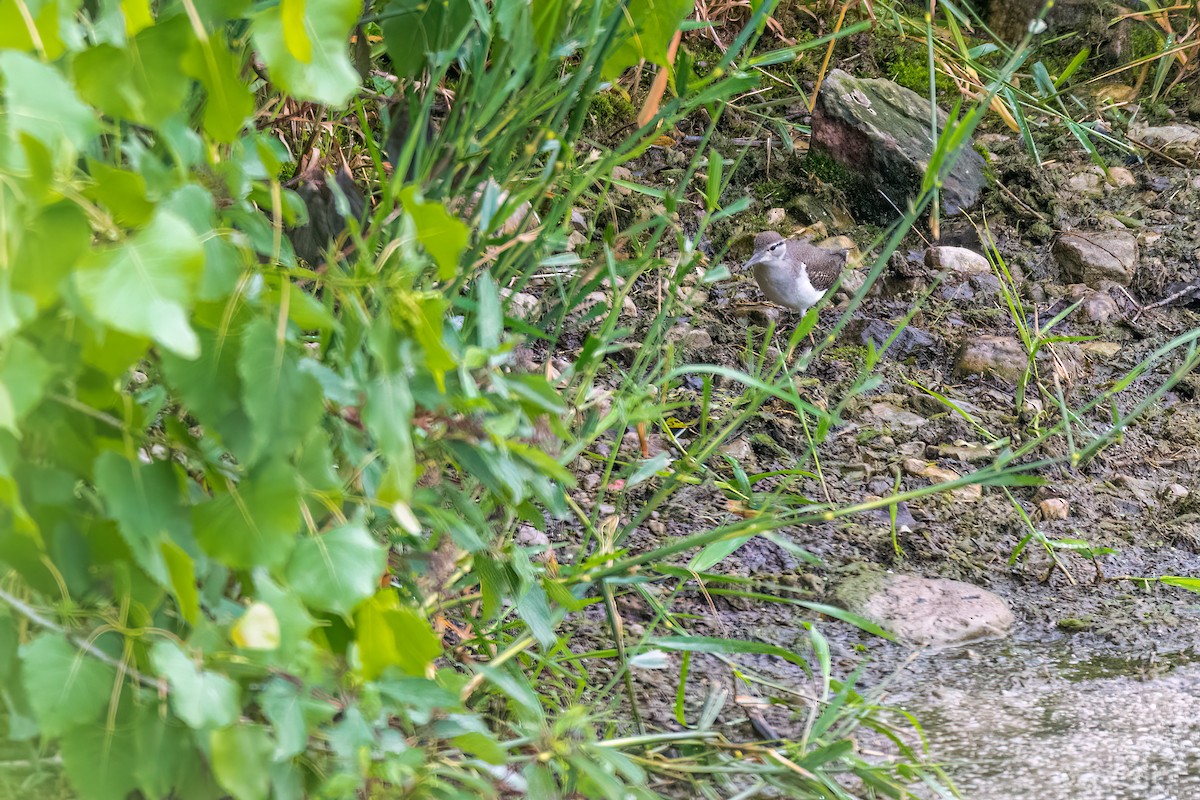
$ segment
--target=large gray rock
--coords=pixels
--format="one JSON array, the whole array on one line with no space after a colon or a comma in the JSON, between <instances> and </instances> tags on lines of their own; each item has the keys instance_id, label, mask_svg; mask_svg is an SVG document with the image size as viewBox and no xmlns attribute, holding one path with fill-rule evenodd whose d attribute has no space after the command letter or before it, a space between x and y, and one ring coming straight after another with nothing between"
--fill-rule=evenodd
<instances>
[{"instance_id":1,"label":"large gray rock","mask_svg":"<svg viewBox=\"0 0 1200 800\"><path fill-rule=\"evenodd\" d=\"M1062 234L1054 244L1053 252L1067 283L1082 283L1093 288L1102 288L1106 281L1128 286L1135 274L1138 254L1136 237L1129 231L1107 230Z\"/></svg>"},{"instance_id":2,"label":"large gray rock","mask_svg":"<svg viewBox=\"0 0 1200 800\"><path fill-rule=\"evenodd\" d=\"M887 578L881 587L867 597L861 608L863 615L875 621L905 642L919 646L943 647L1005 636L1014 621L1011 611L1003 599L993 593L973 585L953 580L924 578L910 575L894 575Z\"/></svg>"},{"instance_id":3,"label":"large gray rock","mask_svg":"<svg viewBox=\"0 0 1200 800\"><path fill-rule=\"evenodd\" d=\"M818 95L812 121L812 148L838 162L861 181L860 199L865 205L886 208L891 206L878 192L883 191L897 207L903 207L908 199L917 193L935 145L930 129L931 106L927 99L887 79L858 79L841 70L832 70ZM986 182L983 159L967 142L964 146L952 171L943 180L941 198L946 211L952 215L975 205ZM938 109L939 125L945 125L946 115Z\"/></svg>"},{"instance_id":4,"label":"large gray rock","mask_svg":"<svg viewBox=\"0 0 1200 800\"><path fill-rule=\"evenodd\" d=\"M1028 357L1025 350L1019 341L1012 337L984 335L968 339L961 346L955 362L955 372L960 375L991 375L1010 382L1017 382L1025 372L1028 364Z\"/></svg>"}]
</instances>

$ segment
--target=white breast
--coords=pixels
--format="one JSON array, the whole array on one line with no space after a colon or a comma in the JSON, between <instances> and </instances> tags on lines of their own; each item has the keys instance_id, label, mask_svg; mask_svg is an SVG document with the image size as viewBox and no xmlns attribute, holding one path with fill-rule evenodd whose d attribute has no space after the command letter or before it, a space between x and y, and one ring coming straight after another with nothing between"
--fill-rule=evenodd
<instances>
[{"instance_id":1,"label":"white breast","mask_svg":"<svg viewBox=\"0 0 1200 800\"><path fill-rule=\"evenodd\" d=\"M814 287L808 278L807 269L800 271L796 282L797 286L797 297L801 303L806 309L816 304L823 296L825 292Z\"/></svg>"}]
</instances>

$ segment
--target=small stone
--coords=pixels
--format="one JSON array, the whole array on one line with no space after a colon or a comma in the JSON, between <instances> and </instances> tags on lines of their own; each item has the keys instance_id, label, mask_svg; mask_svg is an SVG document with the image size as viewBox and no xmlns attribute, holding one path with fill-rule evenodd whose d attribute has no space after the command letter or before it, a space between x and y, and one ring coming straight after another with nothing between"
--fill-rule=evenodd
<instances>
[{"instance_id":1,"label":"small stone","mask_svg":"<svg viewBox=\"0 0 1200 800\"><path fill-rule=\"evenodd\" d=\"M901 428L914 430L927 422L925 418L913 413L899 408L889 403L879 402L870 406L867 416L885 428Z\"/></svg>"},{"instance_id":2,"label":"small stone","mask_svg":"<svg viewBox=\"0 0 1200 800\"><path fill-rule=\"evenodd\" d=\"M1115 82L1098 83L1090 92L1099 102L1118 103L1127 103L1137 97L1138 89L1125 83Z\"/></svg>"},{"instance_id":3,"label":"small stone","mask_svg":"<svg viewBox=\"0 0 1200 800\"><path fill-rule=\"evenodd\" d=\"M516 544L525 547L545 547L549 545L549 539L545 533L532 526L527 524L523 524L518 527L514 538Z\"/></svg>"},{"instance_id":4,"label":"small stone","mask_svg":"<svg viewBox=\"0 0 1200 800\"><path fill-rule=\"evenodd\" d=\"M707 305L709 298L708 292L696 285L682 285L676 291L676 297L686 308L694 310Z\"/></svg>"},{"instance_id":5,"label":"small stone","mask_svg":"<svg viewBox=\"0 0 1200 800\"><path fill-rule=\"evenodd\" d=\"M1169 483L1164 488L1164 493L1168 499L1177 501L1186 498L1190 494L1190 490L1178 483Z\"/></svg>"},{"instance_id":6,"label":"small stone","mask_svg":"<svg viewBox=\"0 0 1200 800\"><path fill-rule=\"evenodd\" d=\"M873 343L877 350L891 337L896 328L896 324L880 319L870 319L856 318L847 326L844 336L864 345ZM885 354L890 358L903 359L913 354L934 348L937 343L937 339L922 329L909 325L894 339Z\"/></svg>"},{"instance_id":7,"label":"small stone","mask_svg":"<svg viewBox=\"0 0 1200 800\"><path fill-rule=\"evenodd\" d=\"M1116 355L1121 350L1121 345L1115 342L1099 341L1081 342L1080 348L1086 356L1104 360L1110 359Z\"/></svg>"},{"instance_id":8,"label":"small stone","mask_svg":"<svg viewBox=\"0 0 1200 800\"><path fill-rule=\"evenodd\" d=\"M901 469L907 474L917 476L923 475L928 466L927 462L916 458L906 458L901 463Z\"/></svg>"},{"instance_id":9,"label":"small stone","mask_svg":"<svg viewBox=\"0 0 1200 800\"><path fill-rule=\"evenodd\" d=\"M829 72L816 98L812 116L811 148L813 152L825 154L842 164L867 191L862 196L872 198L866 209L876 208L875 214L885 205L877 200L880 193L902 207L915 187L919 186L935 145L928 132L931 116L935 114L939 127L945 124L946 116L940 109L933 110L928 99L889 80L856 78L839 68ZM968 144L960 150L954 169L943 175L941 199L948 214L956 214L975 205L987 184L983 158ZM892 213L890 205L886 213L890 217Z\"/></svg>"},{"instance_id":10,"label":"small stone","mask_svg":"<svg viewBox=\"0 0 1200 800\"><path fill-rule=\"evenodd\" d=\"M933 450L936 456L947 458L955 458L967 463L978 463L992 460L994 453L982 444L971 444L960 441L950 445L940 445Z\"/></svg>"},{"instance_id":11,"label":"small stone","mask_svg":"<svg viewBox=\"0 0 1200 800\"><path fill-rule=\"evenodd\" d=\"M753 449L748 439L744 437L737 437L727 442L719 447L718 451L729 456L740 463L744 463L754 458Z\"/></svg>"},{"instance_id":12,"label":"small stone","mask_svg":"<svg viewBox=\"0 0 1200 800\"><path fill-rule=\"evenodd\" d=\"M589 227L586 218L581 209L572 207L570 221L571 225L578 233L586 233Z\"/></svg>"},{"instance_id":13,"label":"small stone","mask_svg":"<svg viewBox=\"0 0 1200 800\"><path fill-rule=\"evenodd\" d=\"M850 269L845 271L842 275L839 291L851 297L857 294L862 288L866 281L866 277L865 273L859 270Z\"/></svg>"},{"instance_id":14,"label":"small stone","mask_svg":"<svg viewBox=\"0 0 1200 800\"><path fill-rule=\"evenodd\" d=\"M926 447L926 443L921 441L913 441L900 445L897 451L900 455L907 456L916 456L924 453Z\"/></svg>"},{"instance_id":15,"label":"small stone","mask_svg":"<svg viewBox=\"0 0 1200 800\"><path fill-rule=\"evenodd\" d=\"M1065 519L1069 516L1070 510L1069 503L1066 499L1060 498L1049 498L1041 501L1038 505L1037 510L1040 516L1044 520L1058 520Z\"/></svg>"},{"instance_id":16,"label":"small stone","mask_svg":"<svg viewBox=\"0 0 1200 800\"><path fill-rule=\"evenodd\" d=\"M599 473L590 473L585 475L582 482L582 486L585 491L590 492L596 491L599 487L602 477Z\"/></svg>"},{"instance_id":17,"label":"small stone","mask_svg":"<svg viewBox=\"0 0 1200 800\"><path fill-rule=\"evenodd\" d=\"M1096 232L1063 234L1054 244L1053 252L1068 282L1083 283L1093 288L1101 288L1102 281L1109 281L1126 286L1130 284L1136 269L1138 253L1136 236L1127 231L1100 231Z\"/></svg>"},{"instance_id":18,"label":"small stone","mask_svg":"<svg viewBox=\"0 0 1200 800\"><path fill-rule=\"evenodd\" d=\"M959 350L955 366L956 371L961 375L981 374L994 376L1012 382L1018 381L1027 369L1028 357L1019 341L1012 337L985 335L965 341Z\"/></svg>"},{"instance_id":19,"label":"small stone","mask_svg":"<svg viewBox=\"0 0 1200 800\"><path fill-rule=\"evenodd\" d=\"M837 235L823 238L815 242L816 246L822 249L837 252L845 251L847 254L847 263L853 265L858 264L861 256L857 243L850 237L845 235Z\"/></svg>"},{"instance_id":20,"label":"small stone","mask_svg":"<svg viewBox=\"0 0 1200 800\"><path fill-rule=\"evenodd\" d=\"M629 168L622 166L617 166L612 169L611 174L613 179L629 182L633 182L634 176ZM630 188L624 186L616 185L615 188L618 194L624 196L630 196L633 192Z\"/></svg>"},{"instance_id":21,"label":"small stone","mask_svg":"<svg viewBox=\"0 0 1200 800\"><path fill-rule=\"evenodd\" d=\"M982 274L972 275L969 282L977 297L984 298L989 298L997 296L1001 293L1001 284L999 279L995 274Z\"/></svg>"},{"instance_id":22,"label":"small stone","mask_svg":"<svg viewBox=\"0 0 1200 800\"><path fill-rule=\"evenodd\" d=\"M539 304L539 299L530 293L522 292L513 292L506 288L501 288L499 294L508 301L508 313L511 317L522 320L527 320L534 316Z\"/></svg>"},{"instance_id":23,"label":"small stone","mask_svg":"<svg viewBox=\"0 0 1200 800\"><path fill-rule=\"evenodd\" d=\"M925 264L931 268L947 270L958 275L967 276L981 274L992 274L991 265L985 256L965 248L949 246L936 246L928 249L925 254Z\"/></svg>"},{"instance_id":24,"label":"small stone","mask_svg":"<svg viewBox=\"0 0 1200 800\"><path fill-rule=\"evenodd\" d=\"M669 330L667 334L667 341L675 344L678 348L686 353L695 353L707 350L712 347L713 343L711 336L708 331L700 328L694 328L682 322Z\"/></svg>"},{"instance_id":25,"label":"small stone","mask_svg":"<svg viewBox=\"0 0 1200 800\"><path fill-rule=\"evenodd\" d=\"M665 535L666 531L666 524L658 520L649 520L647 524L648 529L653 533L659 536Z\"/></svg>"},{"instance_id":26,"label":"small stone","mask_svg":"<svg viewBox=\"0 0 1200 800\"><path fill-rule=\"evenodd\" d=\"M1103 194L1102 181L1102 176L1093 171L1089 170L1074 174L1067 180L1065 188L1075 197L1099 197Z\"/></svg>"},{"instance_id":27,"label":"small stone","mask_svg":"<svg viewBox=\"0 0 1200 800\"><path fill-rule=\"evenodd\" d=\"M1175 125L1151 126L1134 126L1129 132L1129 137L1136 144L1141 144L1163 153L1172 158L1186 163L1195 160L1200 154L1200 129L1189 125Z\"/></svg>"},{"instance_id":28,"label":"small stone","mask_svg":"<svg viewBox=\"0 0 1200 800\"><path fill-rule=\"evenodd\" d=\"M765 220L768 227L777 227L781 225L786 221L787 215L786 209L779 207L768 209Z\"/></svg>"},{"instance_id":29,"label":"small stone","mask_svg":"<svg viewBox=\"0 0 1200 800\"><path fill-rule=\"evenodd\" d=\"M1137 182L1135 177L1129 169L1122 167L1110 167L1109 172L1110 185L1119 188L1125 188L1135 186Z\"/></svg>"},{"instance_id":30,"label":"small stone","mask_svg":"<svg viewBox=\"0 0 1200 800\"><path fill-rule=\"evenodd\" d=\"M566 250L573 252L579 247L585 244L589 241L585 234L577 230L573 230L568 236L566 244Z\"/></svg>"},{"instance_id":31,"label":"small stone","mask_svg":"<svg viewBox=\"0 0 1200 800\"><path fill-rule=\"evenodd\" d=\"M1120 312L1116 302L1108 293L1097 290L1093 290L1083 284L1072 284L1068 289L1068 295L1072 301L1080 301L1078 312L1088 321L1103 325L1108 323L1118 316Z\"/></svg>"}]
</instances>

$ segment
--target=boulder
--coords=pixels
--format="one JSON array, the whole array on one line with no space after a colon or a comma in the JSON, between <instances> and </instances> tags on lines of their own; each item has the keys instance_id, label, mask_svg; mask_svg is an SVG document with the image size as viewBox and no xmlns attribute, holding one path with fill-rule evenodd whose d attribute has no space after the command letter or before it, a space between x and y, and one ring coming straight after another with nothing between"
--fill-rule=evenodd
<instances>
[{"instance_id":1,"label":"boulder","mask_svg":"<svg viewBox=\"0 0 1200 800\"><path fill-rule=\"evenodd\" d=\"M1020 379L1028 366L1028 357L1020 342L1012 337L985 335L972 338L964 342L959 351L955 366L956 372L961 375L981 374L994 376L1014 383Z\"/></svg>"},{"instance_id":2,"label":"boulder","mask_svg":"<svg viewBox=\"0 0 1200 800\"><path fill-rule=\"evenodd\" d=\"M1006 635L1015 620L1005 601L994 593L970 584L953 580L925 578L911 575L894 575L888 577L879 589L867 597L860 611L907 643L918 646L946 647L991 638L1000 638Z\"/></svg>"},{"instance_id":3,"label":"boulder","mask_svg":"<svg viewBox=\"0 0 1200 800\"><path fill-rule=\"evenodd\" d=\"M827 77L817 97L812 120L812 147L814 152L828 156L858 178L863 210L884 210L884 216L895 216L889 202L879 195L880 190L898 207L902 207L918 190L936 144L930 130L931 106L929 100L887 79L858 79L841 70L833 70ZM954 214L975 206L986 183L983 158L966 142L953 168L943 179L941 198L947 213ZM939 125L945 125L946 115L938 109Z\"/></svg>"}]
</instances>

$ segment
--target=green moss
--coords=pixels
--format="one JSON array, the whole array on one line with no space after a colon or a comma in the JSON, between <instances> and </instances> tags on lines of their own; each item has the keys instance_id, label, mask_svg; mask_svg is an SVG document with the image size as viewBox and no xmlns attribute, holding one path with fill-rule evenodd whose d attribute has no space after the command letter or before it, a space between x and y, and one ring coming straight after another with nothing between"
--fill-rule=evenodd
<instances>
[{"instance_id":1,"label":"green moss","mask_svg":"<svg viewBox=\"0 0 1200 800\"><path fill-rule=\"evenodd\" d=\"M589 106L589 113L594 119L597 128L602 131L608 131L625 124L636 119L637 112L630 100L616 91L607 91L594 94Z\"/></svg>"},{"instance_id":2,"label":"green moss","mask_svg":"<svg viewBox=\"0 0 1200 800\"><path fill-rule=\"evenodd\" d=\"M804 168L812 177L837 188L847 189L852 186L855 176L846 169L842 164L825 154L811 149L804 161Z\"/></svg>"},{"instance_id":3,"label":"green moss","mask_svg":"<svg viewBox=\"0 0 1200 800\"><path fill-rule=\"evenodd\" d=\"M892 43L891 48L881 48L880 61L891 80L923 96L928 96L930 76L927 53L925 46L907 42ZM939 96L958 96L958 91L953 81L938 71L935 76L935 85Z\"/></svg>"},{"instance_id":4,"label":"green moss","mask_svg":"<svg viewBox=\"0 0 1200 800\"><path fill-rule=\"evenodd\" d=\"M867 348L860 345L844 344L829 348L826 352L826 358L833 360L844 360L854 364L860 364L864 363L867 355Z\"/></svg>"},{"instance_id":5,"label":"green moss","mask_svg":"<svg viewBox=\"0 0 1200 800\"><path fill-rule=\"evenodd\" d=\"M1129 61L1135 61L1139 59L1151 57L1161 52L1163 48L1163 43L1157 30L1148 23L1134 23L1128 30L1130 51Z\"/></svg>"}]
</instances>

